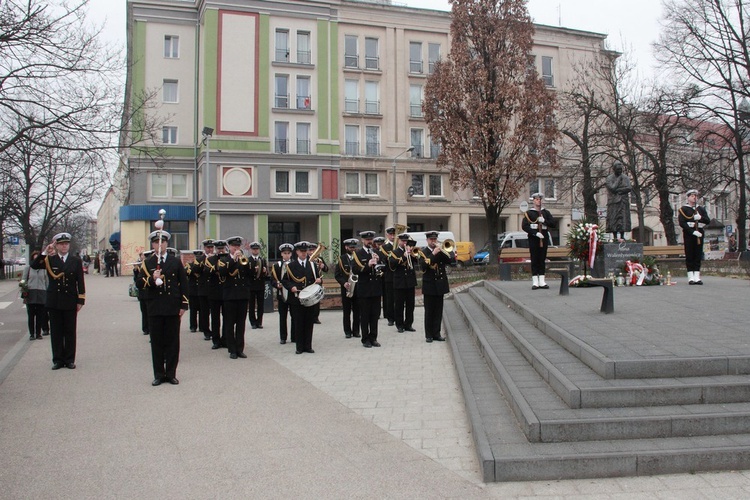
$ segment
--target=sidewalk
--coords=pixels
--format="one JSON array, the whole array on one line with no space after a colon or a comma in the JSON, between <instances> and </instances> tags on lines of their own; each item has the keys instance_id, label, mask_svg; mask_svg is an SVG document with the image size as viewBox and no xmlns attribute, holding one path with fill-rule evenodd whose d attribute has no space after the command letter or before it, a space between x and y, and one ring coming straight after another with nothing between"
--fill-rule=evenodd
<instances>
[{"instance_id":1,"label":"sidewalk","mask_svg":"<svg viewBox=\"0 0 750 500\"><path fill-rule=\"evenodd\" d=\"M108 279L87 275L87 304L79 316L78 369L51 371L49 345L46 341L32 342L0 387L0 449L5 450L0 476L4 498L271 498L518 498L527 496L566 498L717 498L747 497L750 492L750 473L740 472L596 480L482 484L448 345L444 343L425 344L422 332L423 308L417 308L416 333L399 334L381 319L379 340L383 348L363 349L357 338L345 339L341 330L341 311L323 311L312 341L316 354L295 355L293 344L278 345L278 314L266 314L263 330L246 330L248 359L230 360L226 350L212 351L200 333L189 333L184 317L178 386L152 387L148 338L140 334L138 303L127 296L128 277Z\"/></svg>"}]
</instances>

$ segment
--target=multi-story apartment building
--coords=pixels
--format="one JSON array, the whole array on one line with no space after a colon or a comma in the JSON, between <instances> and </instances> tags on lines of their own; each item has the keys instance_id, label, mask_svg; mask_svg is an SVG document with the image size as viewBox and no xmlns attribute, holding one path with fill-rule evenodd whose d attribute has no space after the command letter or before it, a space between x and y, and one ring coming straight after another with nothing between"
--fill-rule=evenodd
<instances>
[{"instance_id":1,"label":"multi-story apartment building","mask_svg":"<svg viewBox=\"0 0 750 500\"><path fill-rule=\"evenodd\" d=\"M166 228L172 232L177 248L193 248L205 237L225 237L237 234L264 242L272 259L280 242L304 239L332 244L368 228L380 232L393 223L407 224L413 232L431 229L452 230L459 240L471 240L480 245L488 238L484 212L471 193L451 189L447 171L436 169L437 145L432 142L422 111L423 89L436 61L450 52L450 13L404 7L381 2L262 0L128 0L129 98L154 91L159 102L152 112L162 121L159 139L169 158L161 165L134 151L124 151L121 178L127 179L125 206L120 208L121 237L124 249L143 246L161 207L167 209ZM534 64L551 89L563 88L575 61L604 51L604 35L554 27L536 26ZM544 190L549 207L563 217L558 239L571 219L571 199L558 188L558 179L548 175L529 186L529 192ZM503 220L505 230L520 228L520 211L513 208Z\"/></svg>"}]
</instances>

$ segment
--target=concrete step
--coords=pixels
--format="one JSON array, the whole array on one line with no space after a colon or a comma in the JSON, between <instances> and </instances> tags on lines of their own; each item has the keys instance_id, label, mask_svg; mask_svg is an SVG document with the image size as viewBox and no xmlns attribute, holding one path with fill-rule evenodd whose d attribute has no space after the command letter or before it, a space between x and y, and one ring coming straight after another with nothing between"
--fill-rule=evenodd
<instances>
[{"instance_id":1,"label":"concrete step","mask_svg":"<svg viewBox=\"0 0 750 500\"><path fill-rule=\"evenodd\" d=\"M546 480L663 474L692 471L743 469L750 468L750 434L684 438L608 440L579 443L530 443L518 425L511 406L518 403L524 407L519 410L528 413L527 426L533 426L534 414L524 402L510 402L503 396L480 347L472 337L456 300L446 300L443 318L466 405L485 482L531 480Z\"/></svg>"}]
</instances>

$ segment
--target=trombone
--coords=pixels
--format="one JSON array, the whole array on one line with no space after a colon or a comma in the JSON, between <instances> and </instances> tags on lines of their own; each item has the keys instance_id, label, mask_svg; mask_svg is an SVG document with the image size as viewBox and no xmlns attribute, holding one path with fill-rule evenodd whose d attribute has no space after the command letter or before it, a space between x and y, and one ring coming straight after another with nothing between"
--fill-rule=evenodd
<instances>
[{"instance_id":1,"label":"trombone","mask_svg":"<svg viewBox=\"0 0 750 500\"><path fill-rule=\"evenodd\" d=\"M451 239L446 239L445 241L439 242L441 250L443 253L450 257L452 252L455 250L455 241Z\"/></svg>"}]
</instances>

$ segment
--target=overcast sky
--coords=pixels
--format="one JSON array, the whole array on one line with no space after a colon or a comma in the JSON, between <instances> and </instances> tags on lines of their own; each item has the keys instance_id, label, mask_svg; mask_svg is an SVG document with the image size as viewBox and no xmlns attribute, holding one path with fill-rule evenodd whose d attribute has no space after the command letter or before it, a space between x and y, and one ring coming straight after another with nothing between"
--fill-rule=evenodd
<instances>
[{"instance_id":1,"label":"overcast sky","mask_svg":"<svg viewBox=\"0 0 750 500\"><path fill-rule=\"evenodd\" d=\"M654 73L651 45L658 37L660 28L661 0L529 0L528 5L532 17L536 23L592 31L607 34L609 48L620 51L626 50L633 53L639 65L639 75L648 76ZM124 46L125 40L125 0L91 0L89 12L93 21L99 24L105 23L106 36L109 41ZM442 10L449 10L448 0L395 0L393 4L404 4L409 6Z\"/></svg>"}]
</instances>

